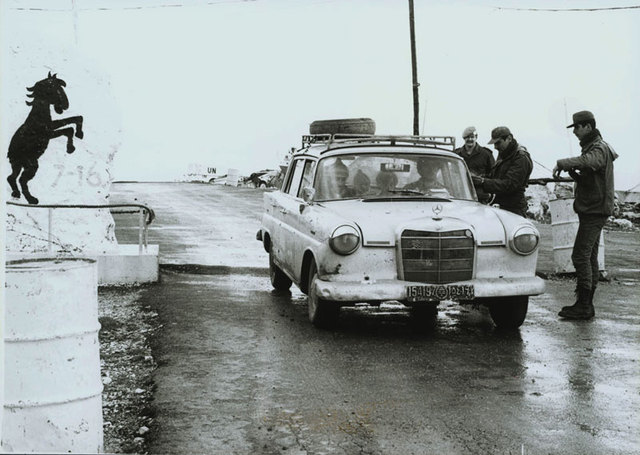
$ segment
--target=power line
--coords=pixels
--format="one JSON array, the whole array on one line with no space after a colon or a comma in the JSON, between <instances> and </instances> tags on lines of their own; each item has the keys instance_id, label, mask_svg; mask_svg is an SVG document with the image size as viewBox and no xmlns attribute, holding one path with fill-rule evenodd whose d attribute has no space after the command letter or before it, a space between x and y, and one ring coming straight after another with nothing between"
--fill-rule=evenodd
<instances>
[{"instance_id":1,"label":"power line","mask_svg":"<svg viewBox=\"0 0 640 455\"><path fill-rule=\"evenodd\" d=\"M73 11L77 12L96 11L115 11L138 10L168 8L186 8L208 6L213 6L225 4L252 3L258 2L260 0L218 0L216 1L199 1L188 3L171 3L155 5L124 6L118 7L83 7L61 8L24 7L9 7L10 10L26 12L69 12ZM337 2L341 0L315 0L317 1L306 0L304 4L299 3L304 6L324 4Z\"/></svg>"},{"instance_id":2,"label":"power line","mask_svg":"<svg viewBox=\"0 0 640 455\"><path fill-rule=\"evenodd\" d=\"M69 12L73 10L82 11L115 11L152 9L167 8L193 7L204 6L209 6L223 4L244 3L255 2L258 0L217 0L219 1L196 2L190 4L176 3L170 4L148 5L113 7L100 7L84 8L78 7L70 9L26 7L13 7L9 9L19 11L29 11L52 12Z\"/></svg>"},{"instance_id":3,"label":"power line","mask_svg":"<svg viewBox=\"0 0 640 455\"><path fill-rule=\"evenodd\" d=\"M190 4L176 3L170 4L110 7L76 8L80 11L103 11L126 10L138 10L149 9L190 7L205 6L224 4L255 2L259 0L220 0L218 1L196 2ZM568 8L564 9L542 8L522 8L500 7L494 7L494 9L501 10L543 12L584 12L607 11L619 10L640 9L640 5L633 5L631 6L608 7L594 8ZM49 8L27 7L10 7L9 9L18 11L65 12L71 11L71 9ZM316 2L319 3L329 3L327 2Z\"/></svg>"},{"instance_id":4,"label":"power line","mask_svg":"<svg viewBox=\"0 0 640 455\"><path fill-rule=\"evenodd\" d=\"M539 162L534 159L531 160L533 161L540 166L546 170L550 172L552 172L552 170L551 170Z\"/></svg>"},{"instance_id":5,"label":"power line","mask_svg":"<svg viewBox=\"0 0 640 455\"><path fill-rule=\"evenodd\" d=\"M597 8L569 8L563 9L541 8L521 8L499 7L494 7L495 9L502 10L523 11L546 12L585 12L604 11L619 10L636 9L640 9L640 5L636 5L634 6L605 7Z\"/></svg>"}]
</instances>

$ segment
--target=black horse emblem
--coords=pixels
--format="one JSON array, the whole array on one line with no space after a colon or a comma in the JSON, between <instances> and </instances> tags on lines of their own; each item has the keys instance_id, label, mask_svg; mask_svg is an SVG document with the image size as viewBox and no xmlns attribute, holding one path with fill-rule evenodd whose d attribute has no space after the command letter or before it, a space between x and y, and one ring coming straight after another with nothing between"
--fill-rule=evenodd
<instances>
[{"instance_id":1,"label":"black horse emblem","mask_svg":"<svg viewBox=\"0 0 640 455\"><path fill-rule=\"evenodd\" d=\"M48 147L49 140L63 135L67 137L67 153L72 153L75 149L73 143L74 127L60 128L70 124L75 124L75 137L83 139L83 116L77 116L56 120L51 119L50 107L52 104L57 114L62 114L70 105L64 89L66 85L64 81L49 73L47 78L37 82L30 88L26 88L29 92L28 97L33 98L32 102L26 101L27 105L31 106L31 110L24 123L17 129L10 142L8 156L12 171L11 175L7 178L12 190L12 197L19 198L21 193L16 183L17 178L20 174L19 182L22 192L29 204L38 204L38 199L31 194L27 184L35 175L38 169L38 160Z\"/></svg>"}]
</instances>

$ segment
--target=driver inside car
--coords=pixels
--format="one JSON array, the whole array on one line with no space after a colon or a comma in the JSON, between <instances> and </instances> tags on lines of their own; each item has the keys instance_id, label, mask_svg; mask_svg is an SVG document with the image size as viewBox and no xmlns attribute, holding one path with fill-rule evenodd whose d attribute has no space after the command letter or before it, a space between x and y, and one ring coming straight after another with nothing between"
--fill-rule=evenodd
<instances>
[{"instance_id":1,"label":"driver inside car","mask_svg":"<svg viewBox=\"0 0 640 455\"><path fill-rule=\"evenodd\" d=\"M428 193L432 191L440 192L447 191L446 187L438 181L437 176L439 168L434 166L433 165L433 161L426 159L419 159L417 162L417 170L420 176L418 180L405 185L406 186L402 189L419 191L423 193Z\"/></svg>"}]
</instances>

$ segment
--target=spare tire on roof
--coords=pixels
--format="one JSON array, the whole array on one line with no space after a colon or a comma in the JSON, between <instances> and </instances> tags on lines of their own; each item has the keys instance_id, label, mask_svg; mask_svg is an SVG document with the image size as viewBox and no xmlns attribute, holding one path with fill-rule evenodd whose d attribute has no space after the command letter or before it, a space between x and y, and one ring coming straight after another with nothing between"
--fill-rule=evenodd
<instances>
[{"instance_id":1,"label":"spare tire on roof","mask_svg":"<svg viewBox=\"0 0 640 455\"><path fill-rule=\"evenodd\" d=\"M310 134L375 134L376 124L371 118L354 118L352 119L316 120L310 124Z\"/></svg>"}]
</instances>

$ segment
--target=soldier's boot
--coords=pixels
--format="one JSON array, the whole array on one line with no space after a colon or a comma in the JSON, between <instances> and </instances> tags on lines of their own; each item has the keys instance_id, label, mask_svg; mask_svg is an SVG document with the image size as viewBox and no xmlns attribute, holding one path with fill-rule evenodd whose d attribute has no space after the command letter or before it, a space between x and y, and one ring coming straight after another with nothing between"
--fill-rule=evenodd
<instances>
[{"instance_id":1,"label":"soldier's boot","mask_svg":"<svg viewBox=\"0 0 640 455\"><path fill-rule=\"evenodd\" d=\"M590 290L589 299L587 307L588 309L588 313L590 314L589 318L595 317L595 311L593 303L594 294L595 294L596 289L595 287ZM576 310L579 305L579 298L575 304L570 306L566 306L562 308L561 312L565 312L569 310L572 312ZM578 293L578 289L576 288L575 292Z\"/></svg>"},{"instance_id":2,"label":"soldier's boot","mask_svg":"<svg viewBox=\"0 0 640 455\"><path fill-rule=\"evenodd\" d=\"M572 310L576 308L574 307L577 307L579 303L578 295L578 292L579 290L577 286L574 291L574 295L576 296L576 302L572 305L563 306L561 310L561 312L564 312L570 309Z\"/></svg>"},{"instance_id":3,"label":"soldier's boot","mask_svg":"<svg viewBox=\"0 0 640 455\"><path fill-rule=\"evenodd\" d=\"M567 319L584 320L594 318L595 313L592 301L595 289L586 289L578 288L576 292L577 294L577 299L574 305L565 307L557 314L561 317Z\"/></svg>"},{"instance_id":4,"label":"soldier's boot","mask_svg":"<svg viewBox=\"0 0 640 455\"><path fill-rule=\"evenodd\" d=\"M593 287L590 292L589 299L589 301L592 308L593 306L593 300L596 289L596 287ZM571 305L562 307L561 311L565 311L571 308L571 309L575 309L575 308L578 304L579 300L577 299L575 304ZM578 289L577 286L574 292L577 297L578 294Z\"/></svg>"}]
</instances>

